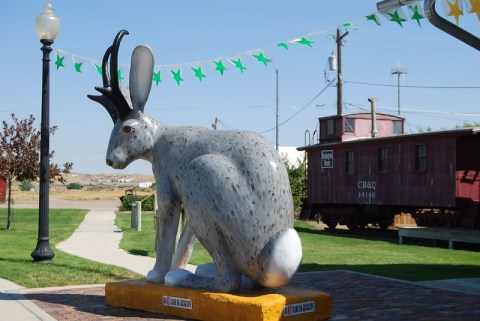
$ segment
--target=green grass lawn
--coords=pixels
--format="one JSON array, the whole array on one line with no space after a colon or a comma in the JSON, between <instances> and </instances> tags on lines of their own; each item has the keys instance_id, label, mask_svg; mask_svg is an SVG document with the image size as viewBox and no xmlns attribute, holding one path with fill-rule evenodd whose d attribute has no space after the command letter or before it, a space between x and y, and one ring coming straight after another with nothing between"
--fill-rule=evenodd
<instances>
[{"instance_id":1,"label":"green grass lawn","mask_svg":"<svg viewBox=\"0 0 480 321\"><path fill-rule=\"evenodd\" d=\"M120 243L121 248L133 254L155 257L155 250L154 245L155 233L152 213L145 213L142 217L142 231L140 232L130 229L130 212L122 212L117 215L116 224L123 232L123 237ZM204 263L213 262L212 258L199 242L196 240L192 257L189 263L196 265Z\"/></svg>"},{"instance_id":2,"label":"green grass lawn","mask_svg":"<svg viewBox=\"0 0 480 321\"><path fill-rule=\"evenodd\" d=\"M11 230L6 230L6 211L3 207L0 211L0 278L4 278L28 288L103 283L110 281L135 278L139 278L141 276L125 269L88 260L67 254L55 248L56 244L68 238L83 220L87 210L59 209L50 209L49 213L50 223L50 244L56 255L51 263L34 263L30 255L37 245L38 217L38 209L14 209L13 224Z\"/></svg>"},{"instance_id":3,"label":"green grass lawn","mask_svg":"<svg viewBox=\"0 0 480 321\"><path fill-rule=\"evenodd\" d=\"M318 229L308 223L296 221L295 226L302 240L303 250L303 259L300 272L336 270L342 269L414 281L457 278L474 277L480 277L480 253L476 252L412 245L399 245L391 241L368 239L335 235ZM154 241L155 233L153 225L153 215L149 214L142 215L142 232L130 230L130 213L122 213L117 216L117 226L124 231L124 236L121 242L121 248L136 254L155 256L154 249ZM199 264L213 261L197 241L190 264Z\"/></svg>"}]
</instances>

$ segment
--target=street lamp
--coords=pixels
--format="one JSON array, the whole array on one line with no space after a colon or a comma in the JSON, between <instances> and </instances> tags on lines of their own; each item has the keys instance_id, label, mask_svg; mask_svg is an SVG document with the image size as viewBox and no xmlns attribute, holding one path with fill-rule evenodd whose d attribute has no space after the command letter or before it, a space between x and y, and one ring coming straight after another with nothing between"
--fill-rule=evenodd
<instances>
[{"instance_id":1,"label":"street lamp","mask_svg":"<svg viewBox=\"0 0 480 321\"><path fill-rule=\"evenodd\" d=\"M49 70L51 46L59 32L60 28L60 21L53 11L52 4L46 4L42 12L36 19L35 26L36 32L40 40L43 45L41 49L43 53L42 90L41 133L40 160L40 184L39 207L39 221L37 245L31 256L35 262L48 262L55 256L49 244L49 149L49 132L50 128L49 123Z\"/></svg>"}]
</instances>

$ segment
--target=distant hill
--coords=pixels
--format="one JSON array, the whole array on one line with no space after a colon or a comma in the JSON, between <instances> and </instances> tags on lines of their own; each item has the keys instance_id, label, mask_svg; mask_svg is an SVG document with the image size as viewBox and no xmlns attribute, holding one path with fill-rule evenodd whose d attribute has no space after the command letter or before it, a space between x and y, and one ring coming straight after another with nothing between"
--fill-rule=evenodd
<instances>
[{"instance_id":1,"label":"distant hill","mask_svg":"<svg viewBox=\"0 0 480 321\"><path fill-rule=\"evenodd\" d=\"M149 182L154 181L154 175L128 174L97 174L75 173L71 173L69 174L65 174L62 176L66 179L67 183L78 183L84 186L138 186L139 183L145 182Z\"/></svg>"}]
</instances>

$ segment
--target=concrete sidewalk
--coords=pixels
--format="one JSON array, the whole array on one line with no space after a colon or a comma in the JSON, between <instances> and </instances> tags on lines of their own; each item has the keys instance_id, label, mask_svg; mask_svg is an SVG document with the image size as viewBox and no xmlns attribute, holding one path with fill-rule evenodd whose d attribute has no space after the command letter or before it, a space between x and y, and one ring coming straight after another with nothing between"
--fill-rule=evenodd
<instances>
[{"instance_id":1,"label":"concrete sidewalk","mask_svg":"<svg viewBox=\"0 0 480 321\"><path fill-rule=\"evenodd\" d=\"M20 293L24 288L7 280L0 278L0 312L1 310L0 320L36 321L40 320L45 321L57 321L51 315L45 312L35 304L28 300Z\"/></svg>"},{"instance_id":2,"label":"concrete sidewalk","mask_svg":"<svg viewBox=\"0 0 480 321\"><path fill-rule=\"evenodd\" d=\"M133 255L119 248L119 244L122 237L122 232L115 225L115 212L112 210L91 210L86 216L84 220L76 231L72 235L72 236L63 242L59 243L56 247L60 250L70 254L107 264L120 266L146 276L146 275L153 267L155 262L154 258L143 256ZM153 228L153 226L149 226L145 228Z\"/></svg>"}]
</instances>

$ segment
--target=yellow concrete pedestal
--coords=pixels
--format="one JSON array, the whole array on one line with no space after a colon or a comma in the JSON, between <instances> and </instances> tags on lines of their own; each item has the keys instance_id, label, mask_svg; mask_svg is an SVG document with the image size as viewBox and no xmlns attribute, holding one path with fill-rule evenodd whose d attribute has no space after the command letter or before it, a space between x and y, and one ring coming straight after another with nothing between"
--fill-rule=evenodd
<instances>
[{"instance_id":1,"label":"yellow concrete pedestal","mask_svg":"<svg viewBox=\"0 0 480 321\"><path fill-rule=\"evenodd\" d=\"M208 321L268 321L272 320L301 321L315 321L327 319L332 316L332 301L330 296L323 292L301 288L285 287L279 289L260 291L246 291L236 294L217 293L191 289L170 287L141 280L126 281L106 284L105 288L106 304L108 305L158 313L185 318Z\"/></svg>"}]
</instances>

